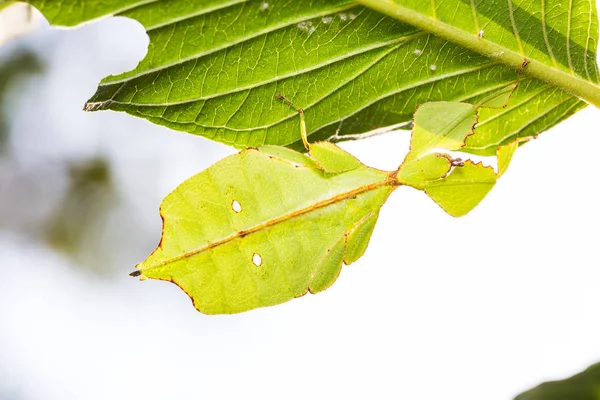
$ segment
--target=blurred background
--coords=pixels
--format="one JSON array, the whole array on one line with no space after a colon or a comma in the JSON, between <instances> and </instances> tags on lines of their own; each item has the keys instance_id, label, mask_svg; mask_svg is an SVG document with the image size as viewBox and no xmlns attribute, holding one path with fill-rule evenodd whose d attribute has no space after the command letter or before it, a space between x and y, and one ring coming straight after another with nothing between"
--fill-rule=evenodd
<instances>
[{"instance_id":1,"label":"blurred background","mask_svg":"<svg viewBox=\"0 0 600 400\"><path fill-rule=\"evenodd\" d=\"M130 70L145 56L148 38L137 22L119 18L105 19L73 30L51 29L42 16L18 5L0 14L0 322L0 400L61 399L222 399L378 398L506 400L545 380L567 377L600 360L600 294L598 162L600 110L588 108L520 150L509 171L485 201L467 217L453 220L423 194L401 187L385 205L367 255L344 271L335 285L325 293L234 316L205 316L195 311L188 297L173 284L129 278L128 273L156 247L162 230L158 210L161 199L184 180L234 151L204 138L175 132L117 112L84 113L81 108L104 76ZM369 165L393 171L408 150L408 133L394 132L366 140L341 145Z\"/></svg>"}]
</instances>

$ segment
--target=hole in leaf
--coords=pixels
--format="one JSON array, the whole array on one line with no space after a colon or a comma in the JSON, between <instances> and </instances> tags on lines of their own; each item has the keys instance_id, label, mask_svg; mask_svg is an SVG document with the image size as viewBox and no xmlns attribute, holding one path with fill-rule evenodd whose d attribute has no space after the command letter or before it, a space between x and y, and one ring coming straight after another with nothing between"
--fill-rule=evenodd
<instances>
[{"instance_id":1,"label":"hole in leaf","mask_svg":"<svg viewBox=\"0 0 600 400\"><path fill-rule=\"evenodd\" d=\"M242 211L242 207L241 205L237 200L233 200L231 206L234 212L238 213Z\"/></svg>"},{"instance_id":2,"label":"hole in leaf","mask_svg":"<svg viewBox=\"0 0 600 400\"><path fill-rule=\"evenodd\" d=\"M252 257L252 263L258 267L260 267L262 264L262 258L258 253L254 253Z\"/></svg>"}]
</instances>

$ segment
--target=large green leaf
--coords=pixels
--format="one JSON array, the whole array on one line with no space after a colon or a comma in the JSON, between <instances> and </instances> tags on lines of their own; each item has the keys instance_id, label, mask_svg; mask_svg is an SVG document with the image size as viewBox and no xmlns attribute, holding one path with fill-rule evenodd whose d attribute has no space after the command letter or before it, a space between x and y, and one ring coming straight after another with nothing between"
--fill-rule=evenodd
<instances>
[{"instance_id":1,"label":"large green leaf","mask_svg":"<svg viewBox=\"0 0 600 400\"><path fill-rule=\"evenodd\" d=\"M273 144L300 147L296 114L274 98L279 91L306 110L308 130L312 140L332 138L340 140L381 127L409 122L417 106L427 101L450 100L473 101L518 79L513 64L501 56L491 59L478 53L488 54L467 42L461 46L427 33L442 24L473 25L472 13L448 12L465 8L462 0L438 2L438 21L419 21L419 30L408 18L406 25L345 0L234 0L226 2L213 0L93 1L31 0L55 25L73 25L106 15L119 15L134 18L142 23L150 36L149 54L134 71L105 79L87 106L88 110L109 109L123 111L175 129L197 134L240 147ZM470 142L468 151L493 155L496 145L511 142L516 138L536 135L584 107L585 103L561 89L561 85L524 76L510 106L503 110L488 110L480 115L483 142ZM552 41L561 33L570 39L564 43L581 43L583 35L589 36L584 52L575 45L552 48L556 60L564 60L563 52L569 52L575 70L596 79L595 52L597 32L595 8L586 1L574 0L568 31L556 16L564 10L567 2L552 7L552 17L545 20ZM509 39L513 33L501 28L510 26L510 14L489 12L498 1L487 0L477 9L478 27L485 30L484 39L477 38L477 31L467 33L486 46L501 37ZM526 32L541 32L534 6L526 7L524 1L514 1L519 23L523 24L527 15L532 15L520 38L526 52L538 45ZM398 18L392 2L380 0L369 3ZM535 72L538 64L545 62L530 57L534 62L525 69L526 73ZM430 5L427 1L416 0L410 3ZM563 74L564 67L548 67ZM417 15L427 16L415 5ZM457 17L447 22L448 14Z\"/></svg>"},{"instance_id":2,"label":"large green leaf","mask_svg":"<svg viewBox=\"0 0 600 400\"><path fill-rule=\"evenodd\" d=\"M600 400L600 363L590 367L583 372L567 379L561 381L547 382L517 396L514 400Z\"/></svg>"}]
</instances>

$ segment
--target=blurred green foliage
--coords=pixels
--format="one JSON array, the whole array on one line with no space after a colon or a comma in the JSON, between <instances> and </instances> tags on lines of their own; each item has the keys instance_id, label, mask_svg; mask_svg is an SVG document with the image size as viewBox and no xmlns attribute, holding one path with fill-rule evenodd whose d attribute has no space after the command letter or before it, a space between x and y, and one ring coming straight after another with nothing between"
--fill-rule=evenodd
<instances>
[{"instance_id":1,"label":"blurred green foliage","mask_svg":"<svg viewBox=\"0 0 600 400\"><path fill-rule=\"evenodd\" d=\"M583 372L565 380L548 382L542 384L537 387L523 393L516 397L515 400L600 400L600 364L595 364L587 369Z\"/></svg>"},{"instance_id":2,"label":"blurred green foliage","mask_svg":"<svg viewBox=\"0 0 600 400\"><path fill-rule=\"evenodd\" d=\"M104 241L102 236L105 231L105 221L112 208L118 203L109 162L104 157L95 157L86 160L69 162L65 166L68 178L68 187L60 204L44 227L45 239L53 248L70 256L83 268L107 272L107 264L102 262L97 263L99 257L95 256L96 250L101 249Z\"/></svg>"},{"instance_id":3,"label":"blurred green foliage","mask_svg":"<svg viewBox=\"0 0 600 400\"><path fill-rule=\"evenodd\" d=\"M44 69L42 61L33 53L29 51L23 51L12 54L3 60L0 56L0 156L6 155L7 151L6 146L8 135L8 119L9 119L7 107L13 100L12 96L16 95L16 91L11 90L19 85L21 81L30 77L30 76L40 74Z\"/></svg>"},{"instance_id":4,"label":"blurred green foliage","mask_svg":"<svg viewBox=\"0 0 600 400\"><path fill-rule=\"evenodd\" d=\"M78 267L101 274L113 273L114 263L101 256L111 235L109 229L120 229L110 224L110 214L119 203L109 161L102 155L66 157L60 155L58 159L48 160L50 164L40 163L36 169L21 168L21 158L11 153L9 143L10 135L18 135L20 128L12 122L15 100L24 93L24 85L32 76L45 74L46 68L40 57L31 50L24 49L4 55L0 54L0 153L7 176L13 176L12 180L5 180L3 190L11 190L0 197L0 202L11 216L11 222L0 219L0 227L28 237L32 240L42 239L46 244L71 258ZM36 199L40 192L36 188L49 185L53 192L58 194L56 204L48 199ZM39 214L27 212L28 207L44 207L51 203L51 213ZM39 131L41 141L45 132ZM65 181L66 177L66 188L60 183Z\"/></svg>"}]
</instances>

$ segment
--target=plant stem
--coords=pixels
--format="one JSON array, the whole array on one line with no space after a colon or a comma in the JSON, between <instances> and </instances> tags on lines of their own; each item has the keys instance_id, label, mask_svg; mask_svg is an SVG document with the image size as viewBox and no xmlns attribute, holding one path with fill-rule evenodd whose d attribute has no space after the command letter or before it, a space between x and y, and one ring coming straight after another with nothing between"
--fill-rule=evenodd
<instances>
[{"instance_id":1,"label":"plant stem","mask_svg":"<svg viewBox=\"0 0 600 400\"><path fill-rule=\"evenodd\" d=\"M500 62L515 69L567 91L600 109L600 87L594 83L547 65L539 61L531 59L526 59L523 55L460 29L429 17L396 3L392 0L356 0L358 3L387 15L409 25L414 26L422 30L471 50Z\"/></svg>"}]
</instances>

